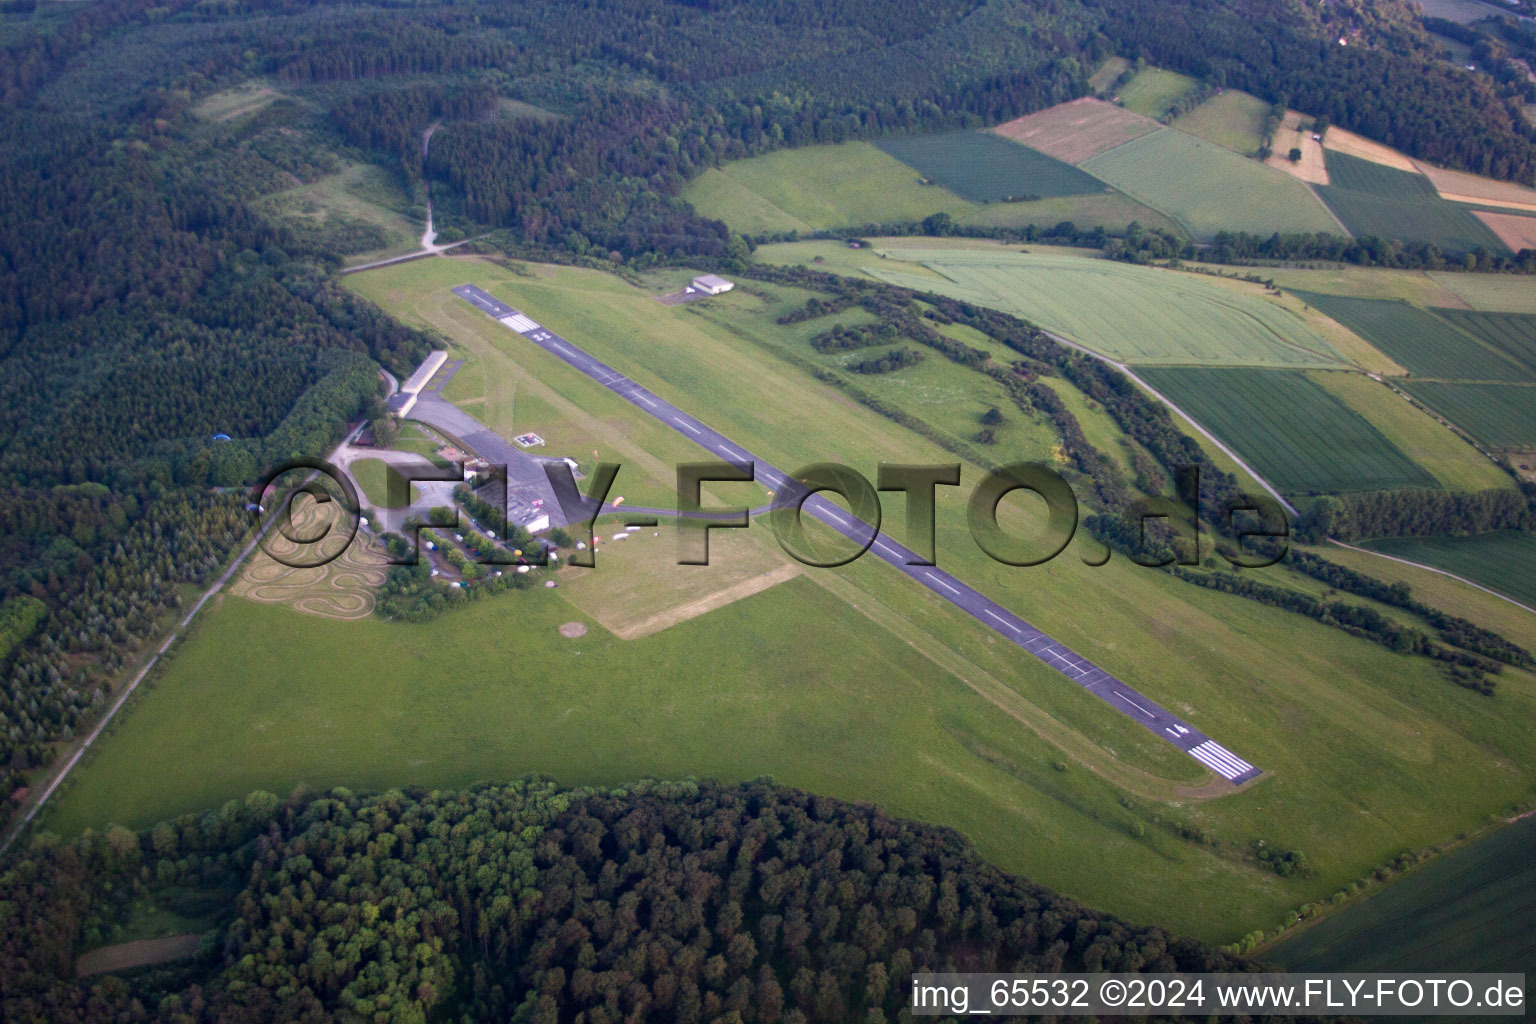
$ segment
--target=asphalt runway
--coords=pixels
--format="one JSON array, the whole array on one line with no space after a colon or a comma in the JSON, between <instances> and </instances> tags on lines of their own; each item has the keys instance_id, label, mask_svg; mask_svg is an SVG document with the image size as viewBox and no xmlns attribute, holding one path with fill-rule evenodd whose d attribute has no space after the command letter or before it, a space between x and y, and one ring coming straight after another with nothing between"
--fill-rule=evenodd
<instances>
[{"instance_id":1,"label":"asphalt runway","mask_svg":"<svg viewBox=\"0 0 1536 1024\"><path fill-rule=\"evenodd\" d=\"M938 567L909 564L921 559L884 533L875 536L868 552L968 614L1165 741L1170 743L1236 786L1261 775L1260 770L1125 683ZM674 429L724 461L754 463L756 480L778 489L790 479L787 474L540 325L475 286L462 284L452 291L508 327ZM872 527L818 494L804 501L804 511L860 545L871 538Z\"/></svg>"}]
</instances>

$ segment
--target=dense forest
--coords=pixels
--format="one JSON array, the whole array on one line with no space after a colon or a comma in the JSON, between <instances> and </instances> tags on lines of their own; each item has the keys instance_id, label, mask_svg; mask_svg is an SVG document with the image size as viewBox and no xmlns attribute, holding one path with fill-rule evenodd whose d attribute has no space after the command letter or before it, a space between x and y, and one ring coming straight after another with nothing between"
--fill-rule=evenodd
<instances>
[{"instance_id":1,"label":"dense forest","mask_svg":"<svg viewBox=\"0 0 1536 1024\"><path fill-rule=\"evenodd\" d=\"M284 801L264 792L137 833L117 827L66 844L43 836L0 877L0 1017L11 1022L127 1021L508 1020L523 1022L716 1021L761 1024L897 1020L909 1004L908 980L914 971L1248 971L1249 963L1202 944L1109 917L984 863L957 833L760 781L742 784L640 783L622 791L563 790L543 780L454 791L392 791L363 798L344 790ZM112 938L139 899L206 912L210 929L193 960L127 975L75 979L76 954Z\"/></svg>"}]
</instances>

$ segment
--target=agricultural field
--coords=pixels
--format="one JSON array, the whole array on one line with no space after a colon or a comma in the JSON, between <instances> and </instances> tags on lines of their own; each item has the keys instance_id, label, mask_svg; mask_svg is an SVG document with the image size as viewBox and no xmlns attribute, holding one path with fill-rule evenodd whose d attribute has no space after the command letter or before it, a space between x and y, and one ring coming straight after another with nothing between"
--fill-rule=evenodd
<instances>
[{"instance_id":1,"label":"agricultural field","mask_svg":"<svg viewBox=\"0 0 1536 1024\"><path fill-rule=\"evenodd\" d=\"M1120 107L1094 98L1081 98L1024 116L995 127L992 132L1064 162L1075 165L1124 143L1159 130L1160 126L1156 121Z\"/></svg>"},{"instance_id":2,"label":"agricultural field","mask_svg":"<svg viewBox=\"0 0 1536 1024\"><path fill-rule=\"evenodd\" d=\"M1536 249L1536 214L1521 214L1483 210L1473 210L1474 216L1492 231L1507 248L1517 253L1526 249Z\"/></svg>"},{"instance_id":3,"label":"agricultural field","mask_svg":"<svg viewBox=\"0 0 1536 1024\"><path fill-rule=\"evenodd\" d=\"M1317 186L1318 194L1349 231L1357 237L1367 236L1432 243L1449 253L1464 253L1479 246L1497 253L1507 249L1496 235L1466 207L1444 200L1422 174L1400 170L1327 148L1325 155L1330 184Z\"/></svg>"},{"instance_id":4,"label":"agricultural field","mask_svg":"<svg viewBox=\"0 0 1536 1024\"><path fill-rule=\"evenodd\" d=\"M1447 490L1469 492L1512 486L1512 480L1506 472L1453 431L1403 397L1386 384L1359 373L1347 372L1311 371L1307 376L1381 432L1390 443L1415 463L1427 471Z\"/></svg>"},{"instance_id":5,"label":"agricultural field","mask_svg":"<svg viewBox=\"0 0 1536 1024\"><path fill-rule=\"evenodd\" d=\"M1511 280L1509 275L1484 274L1480 275L1456 274L1435 275L1423 271L1359 267L1343 264L1326 267L1264 267L1264 276L1281 288L1297 292L1312 292L1365 298L1400 299L1419 306L1470 307L1458 293L1442 282L1441 278L1485 278L1498 282ZM1215 264L1196 264L1212 272L1230 272L1230 268Z\"/></svg>"},{"instance_id":6,"label":"agricultural field","mask_svg":"<svg viewBox=\"0 0 1536 1024\"><path fill-rule=\"evenodd\" d=\"M1120 92L1117 98L1119 103L1132 112L1154 119L1161 119L1173 104L1197 88L1196 80L1175 72L1149 67L1138 73Z\"/></svg>"},{"instance_id":7,"label":"agricultural field","mask_svg":"<svg viewBox=\"0 0 1536 1024\"><path fill-rule=\"evenodd\" d=\"M1532 375L1536 375L1536 315L1529 314L1482 312L1453 309L1434 309L1435 314L1524 366Z\"/></svg>"},{"instance_id":8,"label":"agricultural field","mask_svg":"<svg viewBox=\"0 0 1536 1024\"><path fill-rule=\"evenodd\" d=\"M1323 144L1313 137L1312 120L1293 110L1287 110L1272 140L1272 151L1265 164L1309 184L1320 185L1330 184ZM1292 162L1289 156L1293 150L1299 150L1300 158Z\"/></svg>"},{"instance_id":9,"label":"agricultural field","mask_svg":"<svg viewBox=\"0 0 1536 1024\"><path fill-rule=\"evenodd\" d=\"M1011 312L1114 359L1146 365L1177 364L1324 367L1341 365L1343 357L1297 315L1264 297L1261 287L1249 284L1244 291L1198 276L1064 254L1045 247L1029 253L952 249L893 249L904 261L921 264L948 279L947 284L909 273L901 265L870 267L870 274L890 283L937 292Z\"/></svg>"},{"instance_id":10,"label":"agricultural field","mask_svg":"<svg viewBox=\"0 0 1536 1024\"><path fill-rule=\"evenodd\" d=\"M1263 127L1270 105L1257 97L1239 90L1227 89L1171 123L1172 127L1221 146L1246 157L1254 155L1263 143Z\"/></svg>"},{"instance_id":11,"label":"agricultural field","mask_svg":"<svg viewBox=\"0 0 1536 1024\"><path fill-rule=\"evenodd\" d=\"M976 205L938 185L923 185L917 172L869 143L855 142L778 151L731 163L716 171L707 172L684 189L683 195L702 215L722 220L741 232L749 229L738 225L756 225L771 231L843 227L872 223L914 221L940 211L959 218L975 211Z\"/></svg>"},{"instance_id":12,"label":"agricultural field","mask_svg":"<svg viewBox=\"0 0 1536 1024\"><path fill-rule=\"evenodd\" d=\"M1536 842L1536 819L1527 817L1419 869L1374 896L1263 952L1260 957L1292 971L1390 972L1462 971L1536 973L1536 951L1529 940L1536 931L1536 907L1529 896L1536 887L1536 859L1530 856L1531 843Z\"/></svg>"},{"instance_id":13,"label":"agricultural field","mask_svg":"<svg viewBox=\"0 0 1536 1024\"><path fill-rule=\"evenodd\" d=\"M1441 18L1462 24L1469 24L1504 12L1501 7L1478 0L1418 0L1426 16Z\"/></svg>"},{"instance_id":14,"label":"agricultural field","mask_svg":"<svg viewBox=\"0 0 1536 1024\"><path fill-rule=\"evenodd\" d=\"M1536 608L1536 576L1530 569L1536 562L1536 534L1518 531L1501 531L1482 535L1455 537L1415 537L1385 538L1366 542L1363 546L1390 555L1448 570Z\"/></svg>"},{"instance_id":15,"label":"agricultural field","mask_svg":"<svg viewBox=\"0 0 1536 1024\"><path fill-rule=\"evenodd\" d=\"M1427 178L1442 197L1451 200L1476 205L1500 207L1536 214L1536 189L1521 184L1484 177L1461 171L1443 169L1421 161L1414 161L1415 167Z\"/></svg>"},{"instance_id":16,"label":"agricultural field","mask_svg":"<svg viewBox=\"0 0 1536 1024\"><path fill-rule=\"evenodd\" d=\"M1529 370L1435 314L1401 301L1354 298L1297 291L1299 297L1358 334L1419 377L1458 380L1519 381L1533 379Z\"/></svg>"},{"instance_id":17,"label":"agricultural field","mask_svg":"<svg viewBox=\"0 0 1536 1024\"><path fill-rule=\"evenodd\" d=\"M1286 174L1244 158L1223 147L1173 129L1165 129L1124 144L1083 162L1082 168L1138 200L1170 216L1197 238L1209 238L1223 230L1238 230L1265 235L1275 232L1340 232L1334 218L1305 184Z\"/></svg>"},{"instance_id":18,"label":"agricultural field","mask_svg":"<svg viewBox=\"0 0 1536 1024\"><path fill-rule=\"evenodd\" d=\"M1528 448L1536 445L1536 386L1512 384L1420 381L1405 381L1400 385L1414 397L1459 426L1486 445L1495 448Z\"/></svg>"},{"instance_id":19,"label":"agricultural field","mask_svg":"<svg viewBox=\"0 0 1536 1024\"><path fill-rule=\"evenodd\" d=\"M567 783L616 783L644 776L751 777L757 775L959 828L994 862L1135 920L1156 920L1195 936L1228 942L1346 884L1404 848L1441 841L1527 794L1536 776L1522 770L1536 746L1524 723L1536 709L1536 685L1526 673L1507 673L1495 702L1448 684L1433 663L1392 653L1306 618L1190 586L1118 558L1093 569L1078 554L1024 571L991 562L970 542L961 493L939 499L939 562L1263 765L1269 775L1242 792L1214 786L1198 765L1007 646L967 616L868 558L839 570L813 571L629 641L604 628L575 583L501 595L420 625L330 620L231 596L207 613L81 770L44 825L65 835L114 819L137 825L258 788L445 786L539 769ZM677 275L646 278L644 289L592 270L520 265L517 271L472 258L440 258L351 276L346 282L412 323L426 322L479 361L491 383L520 367L565 389L560 361L482 316L506 341L485 339L441 297L453 285L474 281L765 457L788 467L834 457L871 472L879 461L940 462L955 456L869 410L785 356L831 322L777 323L806 293L750 281L718 299L665 308L653 300ZM643 429L641 413L585 383L599 425L659 461L676 457ZM1257 838L1305 851L1313 874L1284 879L1242 859ZM677 571L664 531L622 552L641 570L650 551L662 606ZM299 687L285 669L295 663L326 667ZM1005 529L1033 523L1027 508L1004 507ZM589 626L579 639L560 634L572 622ZM749 486L721 498L754 498ZM261 640L284 635L283 651Z\"/></svg>"},{"instance_id":20,"label":"agricultural field","mask_svg":"<svg viewBox=\"0 0 1536 1024\"><path fill-rule=\"evenodd\" d=\"M1414 161L1399 151L1384 144L1335 126L1329 129L1324 144L1326 150L1412 174L1419 173L1418 166Z\"/></svg>"},{"instance_id":21,"label":"agricultural field","mask_svg":"<svg viewBox=\"0 0 1536 1024\"><path fill-rule=\"evenodd\" d=\"M1440 271L1425 275L1458 299L1460 303L1426 303L1434 305L1464 305L1475 310L1531 313L1536 314L1536 288L1531 287L1531 280L1522 276L1493 274L1470 274Z\"/></svg>"},{"instance_id":22,"label":"agricultural field","mask_svg":"<svg viewBox=\"0 0 1536 1024\"><path fill-rule=\"evenodd\" d=\"M865 142L784 150L708 169L685 187L683 195L702 215L725 221L733 230L752 236L919 220L933 213L945 212L959 222L993 226L1053 226L1065 220L1083 226L1120 230L1133 221L1173 231L1180 230L1170 219L1083 173L1026 148L973 132L947 133L943 138L964 139L965 152L976 154L978 145L986 148L987 164L961 165L939 152L930 155L936 163L918 171ZM962 176L968 187L991 190L988 195L1048 195L1038 200L1009 202L973 202L940 184L923 184L941 163ZM882 146L905 143L921 149L931 136L884 142ZM1063 188L1088 190L1074 195L1053 194Z\"/></svg>"},{"instance_id":23,"label":"agricultural field","mask_svg":"<svg viewBox=\"0 0 1536 1024\"><path fill-rule=\"evenodd\" d=\"M877 142L877 148L917 171L922 176L971 201L981 203L1077 195L1108 191L1106 184L1070 165L1036 150L1010 142L998 135L977 131L958 131L945 133L891 137Z\"/></svg>"},{"instance_id":24,"label":"agricultural field","mask_svg":"<svg viewBox=\"0 0 1536 1024\"><path fill-rule=\"evenodd\" d=\"M1200 368L1137 368L1137 374L1230 446L1284 494L1299 495L1435 485L1436 479L1410 459L1369 422L1301 372Z\"/></svg>"}]
</instances>

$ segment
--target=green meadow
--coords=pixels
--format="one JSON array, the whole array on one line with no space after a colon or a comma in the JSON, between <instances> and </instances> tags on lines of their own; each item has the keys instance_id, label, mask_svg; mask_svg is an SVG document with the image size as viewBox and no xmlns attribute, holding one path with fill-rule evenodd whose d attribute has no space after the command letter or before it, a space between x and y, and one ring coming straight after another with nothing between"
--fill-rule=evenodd
<instances>
[{"instance_id":1,"label":"green meadow","mask_svg":"<svg viewBox=\"0 0 1536 1024\"><path fill-rule=\"evenodd\" d=\"M877 148L966 199L981 203L1005 200L1067 196L1108 191L1104 183L1073 166L987 131L959 131L943 133L891 137L877 142Z\"/></svg>"},{"instance_id":2,"label":"green meadow","mask_svg":"<svg viewBox=\"0 0 1536 1024\"><path fill-rule=\"evenodd\" d=\"M705 216L721 219L740 232L806 230L898 221L915 221L940 212L962 217L976 209L974 204L940 185L924 185L918 172L869 143L855 142L777 151L707 171L683 190L683 197Z\"/></svg>"},{"instance_id":3,"label":"green meadow","mask_svg":"<svg viewBox=\"0 0 1536 1024\"><path fill-rule=\"evenodd\" d=\"M872 275L894 284L937 292L1014 313L1111 358L1142 364L1184 364L1319 367L1339 366L1344 357L1297 315L1252 286L1239 290L1206 278L1101 259L1086 259L1045 246L1026 253L1001 249L903 249L890 252L904 262L871 266ZM943 276L938 283L914 276L903 264L915 262Z\"/></svg>"}]
</instances>

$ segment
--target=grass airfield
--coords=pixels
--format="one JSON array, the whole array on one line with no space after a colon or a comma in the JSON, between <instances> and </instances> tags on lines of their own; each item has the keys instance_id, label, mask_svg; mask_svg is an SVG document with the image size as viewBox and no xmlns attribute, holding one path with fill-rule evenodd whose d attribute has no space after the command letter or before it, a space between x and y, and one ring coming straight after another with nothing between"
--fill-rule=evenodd
<instances>
[{"instance_id":1,"label":"grass airfield","mask_svg":"<svg viewBox=\"0 0 1536 1024\"><path fill-rule=\"evenodd\" d=\"M1301 617L1188 586L1120 559L1089 569L1077 543L1052 564L1025 571L991 563L968 538L962 492L939 499L940 563L1193 721L1271 774L1236 793L1186 758L879 563L797 572L649 632L635 624L784 565L763 522L722 547L729 572L710 585L682 579L666 534L606 545L591 576L473 604L425 625L330 619L230 595L210 611L53 807L44 827L67 833L115 820L138 825L259 788L457 784L538 770L572 784L683 775L776 779L963 829L994 862L1135 920L1154 920L1202 938L1228 942L1364 875L1399 851L1442 842L1530 795L1536 743L1520 725L1536 708L1532 678L1507 672L1493 701L1448 684L1429 663L1393 654ZM848 400L786 358L826 323L776 324L805 294L749 282L712 301L666 308L653 301L687 271L654 275L641 289L602 272L535 266L514 271L474 258L441 258L352 276L347 283L405 320L438 329L469 362L450 397L537 432L626 463L619 482L630 494L666 497L670 464L700 452L448 293L454 284L478 283L783 467L836 458L872 475L878 461L949 462L954 456ZM1285 880L1245 859L1255 840L1305 852L1315 874ZM1052 458L1032 427L1015 438L1018 458ZM754 504L761 490L717 487L721 502ZM1004 528L1025 529L1032 510L1005 502ZM558 633L571 620L591 627L579 640ZM901 530L899 502L886 508L891 530Z\"/></svg>"}]
</instances>

